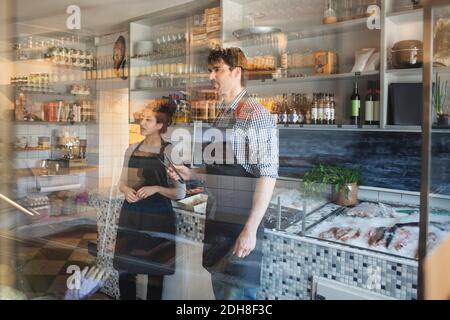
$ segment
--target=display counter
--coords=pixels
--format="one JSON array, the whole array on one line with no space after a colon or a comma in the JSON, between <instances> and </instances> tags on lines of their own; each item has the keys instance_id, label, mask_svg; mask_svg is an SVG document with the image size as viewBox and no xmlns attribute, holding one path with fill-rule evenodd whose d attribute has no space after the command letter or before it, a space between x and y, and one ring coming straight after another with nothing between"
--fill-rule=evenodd
<instances>
[{"instance_id":1,"label":"display counter","mask_svg":"<svg viewBox=\"0 0 450 320\"><path fill-rule=\"evenodd\" d=\"M412 205L362 201L354 208L341 207L324 199L302 199L299 191L300 181L279 179L266 216L263 248L264 256L263 262L262 283L258 293L258 299L319 299L324 296L317 289L325 280L333 284L333 290L343 297L348 293L352 293L356 296L371 299L417 299L417 283L418 263L416 259L418 243L418 208ZM99 233L99 254L96 262L111 269L117 218L124 198L119 194L95 192L90 196L90 204L97 208ZM199 210L189 210L185 203L181 204L174 202L175 211L177 216L177 241L197 250L201 250L204 233L205 212ZM434 209L431 215L432 223L429 232L429 239L434 239L434 243L438 243L450 231L450 212ZM202 273L201 260L193 263L197 269L183 270L187 275ZM112 278L103 291L109 294L117 292ZM201 278L207 288L208 278ZM179 259L193 258L187 254ZM187 268L187 264L180 264L181 268ZM201 255L196 254L196 259L201 259Z\"/></svg>"}]
</instances>

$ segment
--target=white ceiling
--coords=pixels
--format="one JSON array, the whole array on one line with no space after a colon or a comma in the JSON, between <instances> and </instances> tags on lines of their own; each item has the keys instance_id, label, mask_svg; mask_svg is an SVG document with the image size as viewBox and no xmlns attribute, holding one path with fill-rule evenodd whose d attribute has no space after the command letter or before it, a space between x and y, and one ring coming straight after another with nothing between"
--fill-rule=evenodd
<instances>
[{"instance_id":1,"label":"white ceiling","mask_svg":"<svg viewBox=\"0 0 450 320\"><path fill-rule=\"evenodd\" d=\"M16 29L14 35L19 36L59 31L66 31L66 21L69 16L66 12L67 7L71 5L78 5L81 9L81 29L80 33L84 35L103 35L127 29L127 22L135 18L154 12L175 6L183 3L190 2L190 0L41 0L37 1L33 0L15 0L14 5L8 17L8 23L14 23Z\"/></svg>"}]
</instances>

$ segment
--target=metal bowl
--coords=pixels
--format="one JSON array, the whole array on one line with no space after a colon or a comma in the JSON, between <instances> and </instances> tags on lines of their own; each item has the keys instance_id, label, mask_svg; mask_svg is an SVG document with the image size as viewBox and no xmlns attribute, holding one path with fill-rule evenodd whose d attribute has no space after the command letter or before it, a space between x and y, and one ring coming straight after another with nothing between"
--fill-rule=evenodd
<instances>
[{"instance_id":1,"label":"metal bowl","mask_svg":"<svg viewBox=\"0 0 450 320\"><path fill-rule=\"evenodd\" d=\"M240 39L255 36L264 34L277 33L281 32L281 29L273 27L270 27L261 26L257 27L252 27L240 29L233 32L233 34L236 38Z\"/></svg>"}]
</instances>

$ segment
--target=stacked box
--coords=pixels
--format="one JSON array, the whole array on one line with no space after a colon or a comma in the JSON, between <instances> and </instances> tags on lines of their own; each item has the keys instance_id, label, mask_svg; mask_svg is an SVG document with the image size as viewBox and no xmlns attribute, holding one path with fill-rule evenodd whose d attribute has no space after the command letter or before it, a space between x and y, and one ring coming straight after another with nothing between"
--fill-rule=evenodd
<instances>
[{"instance_id":1,"label":"stacked box","mask_svg":"<svg viewBox=\"0 0 450 320\"><path fill-rule=\"evenodd\" d=\"M192 45L196 47L206 45L207 43L206 24L204 14L194 17L194 26L192 29Z\"/></svg>"},{"instance_id":2,"label":"stacked box","mask_svg":"<svg viewBox=\"0 0 450 320\"><path fill-rule=\"evenodd\" d=\"M217 47L222 45L221 36L221 30L222 30L221 26L222 22L221 15L221 11L220 7L214 7L216 8L205 9L206 30L208 47L213 48Z\"/></svg>"}]
</instances>

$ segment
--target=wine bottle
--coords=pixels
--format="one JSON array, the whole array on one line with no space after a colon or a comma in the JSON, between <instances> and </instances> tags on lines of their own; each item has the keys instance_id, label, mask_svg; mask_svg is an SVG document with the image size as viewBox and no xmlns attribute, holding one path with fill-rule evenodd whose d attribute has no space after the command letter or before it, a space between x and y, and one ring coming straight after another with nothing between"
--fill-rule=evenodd
<instances>
[{"instance_id":1,"label":"wine bottle","mask_svg":"<svg viewBox=\"0 0 450 320\"><path fill-rule=\"evenodd\" d=\"M354 82L353 89L353 93L351 97L351 116L350 120L352 125L357 125L359 124L360 116L360 108L361 100L358 91L358 84L356 80Z\"/></svg>"},{"instance_id":2,"label":"wine bottle","mask_svg":"<svg viewBox=\"0 0 450 320\"><path fill-rule=\"evenodd\" d=\"M330 101L330 124L336 124L336 104L334 98L334 94L331 94Z\"/></svg>"},{"instance_id":3,"label":"wine bottle","mask_svg":"<svg viewBox=\"0 0 450 320\"><path fill-rule=\"evenodd\" d=\"M331 113L330 96L331 95L327 94L325 95L324 108L324 117L323 124L329 125L332 124Z\"/></svg>"},{"instance_id":4,"label":"wine bottle","mask_svg":"<svg viewBox=\"0 0 450 320\"><path fill-rule=\"evenodd\" d=\"M375 91L374 95L374 99L373 118L373 124L376 125L380 125L380 82L379 80L375 82L374 83L374 91Z\"/></svg>"},{"instance_id":5,"label":"wine bottle","mask_svg":"<svg viewBox=\"0 0 450 320\"><path fill-rule=\"evenodd\" d=\"M366 95L365 100L365 124L368 125L372 125L373 123L374 103L373 91L374 91L373 87L373 83L372 81L368 81L368 86Z\"/></svg>"},{"instance_id":6,"label":"wine bottle","mask_svg":"<svg viewBox=\"0 0 450 320\"><path fill-rule=\"evenodd\" d=\"M318 107L317 94L314 94L313 103L312 101L311 116L311 120L312 124L318 124Z\"/></svg>"}]
</instances>

